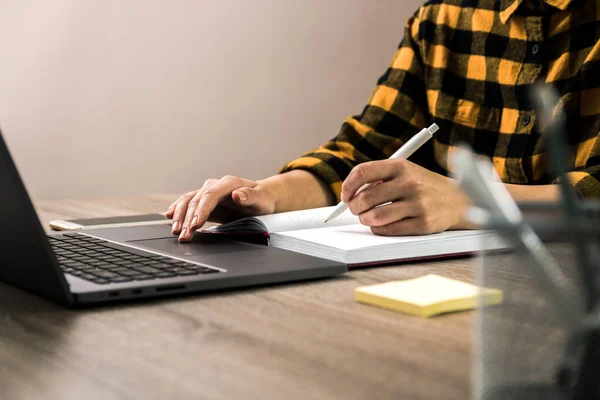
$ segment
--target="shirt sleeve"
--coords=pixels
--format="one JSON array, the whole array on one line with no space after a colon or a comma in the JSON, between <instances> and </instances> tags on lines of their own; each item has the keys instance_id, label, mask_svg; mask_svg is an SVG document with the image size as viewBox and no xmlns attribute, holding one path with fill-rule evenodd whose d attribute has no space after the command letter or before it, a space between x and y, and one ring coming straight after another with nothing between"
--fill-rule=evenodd
<instances>
[{"instance_id":1,"label":"shirt sleeve","mask_svg":"<svg viewBox=\"0 0 600 400\"><path fill-rule=\"evenodd\" d=\"M567 177L570 184L582 199L591 199L600 200L600 132L596 137L584 141L578 145L575 154L575 167L571 172L567 173Z\"/></svg>"},{"instance_id":2,"label":"shirt sleeve","mask_svg":"<svg viewBox=\"0 0 600 400\"><path fill-rule=\"evenodd\" d=\"M301 157L286 164L279 172L282 173L297 169L309 171L327 183L339 202L342 183L355 165L368 161L388 158L392 154L406 141L416 133L428 125L430 118L427 112L427 99L425 86L423 64L419 44L420 10L407 21L404 37L384 75L378 80L377 85L368 103L363 110L362 114L346 118L338 135L318 148L307 152ZM426 162L419 162L419 155L432 154L432 149L425 145L410 159L422 165Z\"/></svg>"}]
</instances>

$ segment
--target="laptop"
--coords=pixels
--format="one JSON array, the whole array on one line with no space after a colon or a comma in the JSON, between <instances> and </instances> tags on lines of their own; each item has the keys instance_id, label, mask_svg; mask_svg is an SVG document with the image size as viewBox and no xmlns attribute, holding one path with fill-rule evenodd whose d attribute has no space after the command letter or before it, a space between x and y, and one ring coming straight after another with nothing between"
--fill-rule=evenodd
<instances>
[{"instance_id":1,"label":"laptop","mask_svg":"<svg viewBox=\"0 0 600 400\"><path fill-rule=\"evenodd\" d=\"M284 250L207 235L197 235L193 243L181 244L172 236L168 225L104 228L74 232L46 234L41 224L0 131L0 280L32 293L67 306L81 306L160 296L280 283L328 277L346 272L348 267L344 264Z\"/></svg>"}]
</instances>

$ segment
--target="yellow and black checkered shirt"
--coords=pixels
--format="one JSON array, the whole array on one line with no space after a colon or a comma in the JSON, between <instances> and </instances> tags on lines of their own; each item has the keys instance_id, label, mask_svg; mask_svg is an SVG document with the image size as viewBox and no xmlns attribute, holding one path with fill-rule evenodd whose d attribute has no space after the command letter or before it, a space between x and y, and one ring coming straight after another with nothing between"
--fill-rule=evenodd
<instances>
[{"instance_id":1,"label":"yellow and black checkered shirt","mask_svg":"<svg viewBox=\"0 0 600 400\"><path fill-rule=\"evenodd\" d=\"M569 181L582 198L600 198L600 0L440 0L426 2L407 22L404 38L361 115L346 118L338 135L324 145L285 165L282 170L304 169L312 172L328 183L339 199L342 182L356 163L387 158L415 133L435 122L441 130L410 159L436 173L449 174L448 156L457 144L465 142L471 145L475 152L489 157L505 183L534 185L554 183L555 179L549 172L545 141L538 130L528 91L533 81L544 80L554 85L561 95L561 103L567 116L568 138L574 152Z\"/></svg>"}]
</instances>

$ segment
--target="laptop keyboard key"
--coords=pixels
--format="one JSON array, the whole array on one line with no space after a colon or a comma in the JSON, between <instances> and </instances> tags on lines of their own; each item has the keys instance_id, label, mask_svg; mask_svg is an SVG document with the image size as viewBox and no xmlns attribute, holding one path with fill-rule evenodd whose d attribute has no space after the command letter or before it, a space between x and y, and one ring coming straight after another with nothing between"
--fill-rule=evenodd
<instances>
[{"instance_id":1,"label":"laptop keyboard key","mask_svg":"<svg viewBox=\"0 0 600 400\"><path fill-rule=\"evenodd\" d=\"M148 265L149 267L163 270L164 269L168 269L174 267L170 264L164 263L160 263L156 264L152 264Z\"/></svg>"},{"instance_id":2,"label":"laptop keyboard key","mask_svg":"<svg viewBox=\"0 0 600 400\"><path fill-rule=\"evenodd\" d=\"M140 272L150 274L154 274L160 272L160 270L151 267L145 266L138 266L134 267L134 269Z\"/></svg>"},{"instance_id":3,"label":"laptop keyboard key","mask_svg":"<svg viewBox=\"0 0 600 400\"><path fill-rule=\"evenodd\" d=\"M172 265L179 265L190 264L186 262L181 260L173 259L169 259L171 260L165 260L164 262L168 263Z\"/></svg>"},{"instance_id":4,"label":"laptop keyboard key","mask_svg":"<svg viewBox=\"0 0 600 400\"><path fill-rule=\"evenodd\" d=\"M114 272L120 274L118 275L126 276L130 277L140 275L140 272L130 269L125 269L127 270L112 271Z\"/></svg>"},{"instance_id":5,"label":"laptop keyboard key","mask_svg":"<svg viewBox=\"0 0 600 400\"><path fill-rule=\"evenodd\" d=\"M76 261L68 260L68 259L66 260L58 263L62 266L71 267L77 267L84 264L82 264Z\"/></svg>"},{"instance_id":6,"label":"laptop keyboard key","mask_svg":"<svg viewBox=\"0 0 600 400\"><path fill-rule=\"evenodd\" d=\"M114 264L119 265L126 265L131 266L136 264L136 263L130 260L123 260L119 259L121 260L113 261Z\"/></svg>"},{"instance_id":7,"label":"laptop keyboard key","mask_svg":"<svg viewBox=\"0 0 600 400\"><path fill-rule=\"evenodd\" d=\"M169 272L171 272L181 276L197 275L200 273L199 272L184 268L174 268L169 270Z\"/></svg>"},{"instance_id":8,"label":"laptop keyboard key","mask_svg":"<svg viewBox=\"0 0 600 400\"><path fill-rule=\"evenodd\" d=\"M129 270L131 269L126 269L122 266L114 264L104 264L106 265L100 268L114 272L118 272L122 270Z\"/></svg>"},{"instance_id":9,"label":"laptop keyboard key","mask_svg":"<svg viewBox=\"0 0 600 400\"><path fill-rule=\"evenodd\" d=\"M100 278L112 280L113 278L117 278L121 276L113 272L107 271L102 271L98 272L96 271L92 273L94 274L93 275Z\"/></svg>"},{"instance_id":10,"label":"laptop keyboard key","mask_svg":"<svg viewBox=\"0 0 600 400\"><path fill-rule=\"evenodd\" d=\"M155 275L158 278L164 278L175 277L178 275L172 272L163 271Z\"/></svg>"},{"instance_id":11,"label":"laptop keyboard key","mask_svg":"<svg viewBox=\"0 0 600 400\"><path fill-rule=\"evenodd\" d=\"M114 264L109 263L99 260L101 261L94 262L89 264L95 266L96 268L105 269L117 268L120 267Z\"/></svg>"},{"instance_id":12,"label":"laptop keyboard key","mask_svg":"<svg viewBox=\"0 0 600 400\"><path fill-rule=\"evenodd\" d=\"M71 238L84 236L79 233L74 232L72 233L65 233L61 236L63 236L67 238Z\"/></svg>"}]
</instances>

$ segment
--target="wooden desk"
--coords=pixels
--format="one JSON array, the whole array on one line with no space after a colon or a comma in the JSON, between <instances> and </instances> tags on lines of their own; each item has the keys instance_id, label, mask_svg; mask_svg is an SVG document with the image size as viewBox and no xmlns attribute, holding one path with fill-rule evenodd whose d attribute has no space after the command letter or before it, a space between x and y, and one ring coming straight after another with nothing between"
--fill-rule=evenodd
<instances>
[{"instance_id":1,"label":"wooden desk","mask_svg":"<svg viewBox=\"0 0 600 400\"><path fill-rule=\"evenodd\" d=\"M343 277L306 283L291 284L76 311L66 309L4 284L0 284L0 399L344 399L469 399L473 313L454 314L426 320L358 304L353 301L353 290L358 286L434 273L465 280L472 280L474 259L460 259L353 271ZM164 211L175 197L171 194L96 200L39 202L37 206L43 223L59 218L91 217Z\"/></svg>"}]
</instances>

